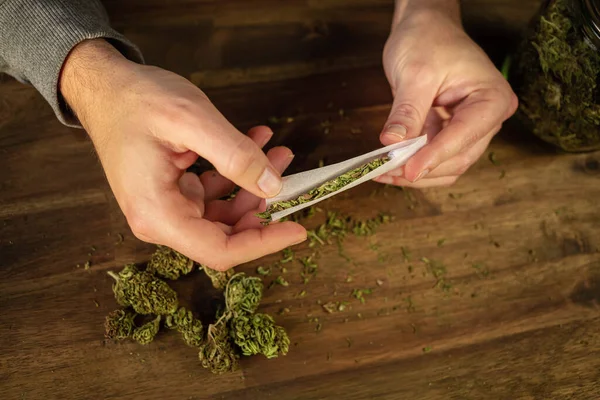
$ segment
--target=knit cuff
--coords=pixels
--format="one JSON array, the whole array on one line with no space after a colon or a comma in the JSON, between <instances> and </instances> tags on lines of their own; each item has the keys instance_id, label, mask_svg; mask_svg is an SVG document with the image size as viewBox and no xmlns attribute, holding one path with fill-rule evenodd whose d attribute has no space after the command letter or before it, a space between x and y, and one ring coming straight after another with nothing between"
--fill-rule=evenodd
<instances>
[{"instance_id":1,"label":"knit cuff","mask_svg":"<svg viewBox=\"0 0 600 400\"><path fill-rule=\"evenodd\" d=\"M63 64L69 53L76 45L87 39L104 38L126 57L133 61L143 63L143 56L137 47L122 35L111 28L105 10L97 0L8 0L0 4L0 41L1 55L8 67L8 72L21 81L32 84L50 104L59 120L67 126L81 127L74 115L68 108L58 89L58 82Z\"/></svg>"}]
</instances>

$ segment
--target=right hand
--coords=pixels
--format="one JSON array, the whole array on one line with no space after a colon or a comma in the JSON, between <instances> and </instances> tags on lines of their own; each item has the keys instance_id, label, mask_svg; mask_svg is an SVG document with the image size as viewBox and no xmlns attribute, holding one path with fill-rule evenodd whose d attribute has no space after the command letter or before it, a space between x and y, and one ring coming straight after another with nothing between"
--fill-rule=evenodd
<instances>
[{"instance_id":1,"label":"right hand","mask_svg":"<svg viewBox=\"0 0 600 400\"><path fill-rule=\"evenodd\" d=\"M168 246L213 269L223 270L277 251L306 240L306 231L301 225L291 222L277 223L264 227L254 215L264 198L277 195L281 188L281 174L293 158L290 150L282 147L271 149L266 156L261 149L273 134L267 127L252 128L247 137L235 129L218 111L201 90L182 77L159 68L140 65L127 60L103 39L84 41L74 49L65 62L60 81L60 91L92 139L114 194L135 236L144 241ZM210 171L200 176L185 172L197 159L199 155L214 165L218 172ZM225 202L216 200L233 190L233 182L243 188L233 201Z\"/></svg>"}]
</instances>

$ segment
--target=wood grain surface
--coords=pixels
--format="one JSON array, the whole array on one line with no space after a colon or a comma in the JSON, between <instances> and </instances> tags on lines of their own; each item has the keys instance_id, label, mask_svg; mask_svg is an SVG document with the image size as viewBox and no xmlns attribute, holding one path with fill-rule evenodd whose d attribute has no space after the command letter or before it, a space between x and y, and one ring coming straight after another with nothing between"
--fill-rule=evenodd
<instances>
[{"instance_id":1,"label":"wood grain surface","mask_svg":"<svg viewBox=\"0 0 600 400\"><path fill-rule=\"evenodd\" d=\"M0 80L0 390L2 399L266 399L600 399L600 210L600 153L562 155L531 137L514 122L507 123L484 156L454 187L423 190L405 190L368 183L323 203L321 208L364 219L385 211L395 217L370 238L349 236L344 243L344 258L334 244L321 250L318 275L304 286L298 261L286 265L289 287L274 286L266 291L261 309L271 314L288 330L292 343L288 356L272 360L256 357L244 359L238 372L217 377L202 369L195 353L170 332L161 333L149 346L103 339L104 316L116 307L107 273L129 262L145 262L154 248L134 239L111 193L86 133L59 125L47 103L32 89L5 77ZM342 160L378 146L377 137L388 113L391 96L379 63L391 16L392 1L342 0L205 0L105 0L114 25L141 46L148 62L176 71L203 87L222 112L241 130L276 117L274 145L287 144L297 154L291 172ZM496 61L500 61L538 6L538 1L466 0L462 2L466 28ZM175 283L183 301L205 319L221 299L200 273ZM249 273L282 257L279 253L237 268ZM329 314L318 303L349 301L348 310ZM350 294L355 288L372 288L363 305ZM294 248L297 259L312 251L304 243ZM324 212L304 221L310 228L324 220ZM432 271L431 264L443 264L445 273Z\"/></svg>"}]
</instances>

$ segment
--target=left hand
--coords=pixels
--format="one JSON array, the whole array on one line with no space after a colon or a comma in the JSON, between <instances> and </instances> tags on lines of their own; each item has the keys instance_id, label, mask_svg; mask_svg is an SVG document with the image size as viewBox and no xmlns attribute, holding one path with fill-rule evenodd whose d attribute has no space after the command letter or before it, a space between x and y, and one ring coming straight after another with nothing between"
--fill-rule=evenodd
<instances>
[{"instance_id":1,"label":"left hand","mask_svg":"<svg viewBox=\"0 0 600 400\"><path fill-rule=\"evenodd\" d=\"M429 142L402 167L377 178L378 182L402 186L425 187L452 185L482 155L494 135L500 130L501 124L516 111L518 101L510 86L485 53L463 31L458 13L450 13L433 8L407 11L396 19L391 33L384 50L384 68L394 95L393 106L380 138L382 144L387 145L426 134Z\"/></svg>"}]
</instances>

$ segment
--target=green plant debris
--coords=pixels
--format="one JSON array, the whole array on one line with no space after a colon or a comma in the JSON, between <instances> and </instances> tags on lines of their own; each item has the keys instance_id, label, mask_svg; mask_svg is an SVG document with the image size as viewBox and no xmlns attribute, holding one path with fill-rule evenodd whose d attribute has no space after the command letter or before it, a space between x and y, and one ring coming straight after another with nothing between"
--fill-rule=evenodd
<instances>
[{"instance_id":1,"label":"green plant debris","mask_svg":"<svg viewBox=\"0 0 600 400\"><path fill-rule=\"evenodd\" d=\"M278 276L275 280L274 282L279 285L284 287L288 287L289 286L289 282L282 277L283 276Z\"/></svg>"},{"instance_id":2,"label":"green plant debris","mask_svg":"<svg viewBox=\"0 0 600 400\"><path fill-rule=\"evenodd\" d=\"M422 349L423 353L428 353L432 351L432 347L431 346L427 346Z\"/></svg>"},{"instance_id":3,"label":"green plant debris","mask_svg":"<svg viewBox=\"0 0 600 400\"><path fill-rule=\"evenodd\" d=\"M353 343L353 340L349 337L346 338L347 346L348 348L352 347Z\"/></svg>"},{"instance_id":4,"label":"green plant debris","mask_svg":"<svg viewBox=\"0 0 600 400\"><path fill-rule=\"evenodd\" d=\"M262 276L266 276L270 275L271 271L271 268L269 267L266 268L262 266L258 266L256 271L258 275Z\"/></svg>"},{"instance_id":5,"label":"green plant debris","mask_svg":"<svg viewBox=\"0 0 600 400\"><path fill-rule=\"evenodd\" d=\"M347 275L346 279L345 280L346 283L350 283L353 282L354 279L352 275Z\"/></svg>"},{"instance_id":6,"label":"green plant debris","mask_svg":"<svg viewBox=\"0 0 600 400\"><path fill-rule=\"evenodd\" d=\"M484 278L489 276L490 274L490 272L488 268L485 264L481 263L476 263L471 266L476 270L477 275Z\"/></svg>"},{"instance_id":7,"label":"green plant debris","mask_svg":"<svg viewBox=\"0 0 600 400\"><path fill-rule=\"evenodd\" d=\"M500 174L499 179L504 179L506 175L506 171L503 169Z\"/></svg>"},{"instance_id":8,"label":"green plant debris","mask_svg":"<svg viewBox=\"0 0 600 400\"><path fill-rule=\"evenodd\" d=\"M90 261L86 261L84 265L84 269L87 270L89 270L91 267L91 263Z\"/></svg>"},{"instance_id":9,"label":"green plant debris","mask_svg":"<svg viewBox=\"0 0 600 400\"><path fill-rule=\"evenodd\" d=\"M364 304L366 300L364 296L372 294L372 289L368 288L366 289L354 289L352 292L352 296Z\"/></svg>"},{"instance_id":10,"label":"green plant debris","mask_svg":"<svg viewBox=\"0 0 600 400\"><path fill-rule=\"evenodd\" d=\"M410 262L411 260L411 254L410 250L406 247L402 246L404 247L401 247L402 255L405 262Z\"/></svg>"},{"instance_id":11,"label":"green plant debris","mask_svg":"<svg viewBox=\"0 0 600 400\"><path fill-rule=\"evenodd\" d=\"M406 308L409 313L412 313L416 311L416 309L413 301L411 296L409 296L404 299L404 300L407 304Z\"/></svg>"},{"instance_id":12,"label":"green plant debris","mask_svg":"<svg viewBox=\"0 0 600 400\"><path fill-rule=\"evenodd\" d=\"M498 160L497 159L496 153L492 151L492 152L489 153L488 156L489 161L495 166L499 166L500 164Z\"/></svg>"},{"instance_id":13,"label":"green plant debris","mask_svg":"<svg viewBox=\"0 0 600 400\"><path fill-rule=\"evenodd\" d=\"M122 244L124 241L124 236L120 233L118 233L117 236L117 242L114 244L118 245Z\"/></svg>"},{"instance_id":14,"label":"green plant debris","mask_svg":"<svg viewBox=\"0 0 600 400\"><path fill-rule=\"evenodd\" d=\"M302 265L301 277L303 278L303 283L305 284L309 282L317 273L318 267L317 263L312 258L316 256L313 253L312 255L302 258L299 260Z\"/></svg>"},{"instance_id":15,"label":"green plant debris","mask_svg":"<svg viewBox=\"0 0 600 400\"><path fill-rule=\"evenodd\" d=\"M286 307L283 308L278 311L278 315L282 315L290 313L290 308Z\"/></svg>"},{"instance_id":16,"label":"green plant debris","mask_svg":"<svg viewBox=\"0 0 600 400\"><path fill-rule=\"evenodd\" d=\"M442 247L444 244L446 240L447 239L443 238L439 240L438 239L437 245L438 247Z\"/></svg>"},{"instance_id":17,"label":"green plant debris","mask_svg":"<svg viewBox=\"0 0 600 400\"><path fill-rule=\"evenodd\" d=\"M376 282L377 286L381 286L379 287L383 286L384 282L383 280L379 279L377 279Z\"/></svg>"},{"instance_id":18,"label":"green plant debris","mask_svg":"<svg viewBox=\"0 0 600 400\"><path fill-rule=\"evenodd\" d=\"M307 293L306 290L302 290L298 295L297 297L301 298L305 297Z\"/></svg>"},{"instance_id":19,"label":"green plant debris","mask_svg":"<svg viewBox=\"0 0 600 400\"><path fill-rule=\"evenodd\" d=\"M578 15L569 0L553 0L547 2L542 12L535 20L520 47L515 60L515 69L511 73L514 89L520 100L519 115L539 138L567 151L588 151L600 148L600 113L598 79L600 72L600 53L588 44L582 33L583 18Z\"/></svg>"},{"instance_id":20,"label":"green plant debris","mask_svg":"<svg viewBox=\"0 0 600 400\"><path fill-rule=\"evenodd\" d=\"M424 257L420 260L425 263L428 269L436 280L434 287L439 288L446 292L450 291L452 287L450 283L446 281L445 277L447 273L446 267L440 262L434 260L430 260Z\"/></svg>"},{"instance_id":21,"label":"green plant debris","mask_svg":"<svg viewBox=\"0 0 600 400\"><path fill-rule=\"evenodd\" d=\"M277 202L270 205L265 212L257 214L258 217L267 220L271 220L271 214L305 203L318 199L335 192L383 165L390 159L386 157L382 157L371 161L349 171L333 179L328 181L300 196L295 199Z\"/></svg>"},{"instance_id":22,"label":"green plant debris","mask_svg":"<svg viewBox=\"0 0 600 400\"><path fill-rule=\"evenodd\" d=\"M283 250L283 256L281 260L279 262L282 264L287 263L293 261L295 256L294 252L291 248L287 248Z\"/></svg>"}]
</instances>

